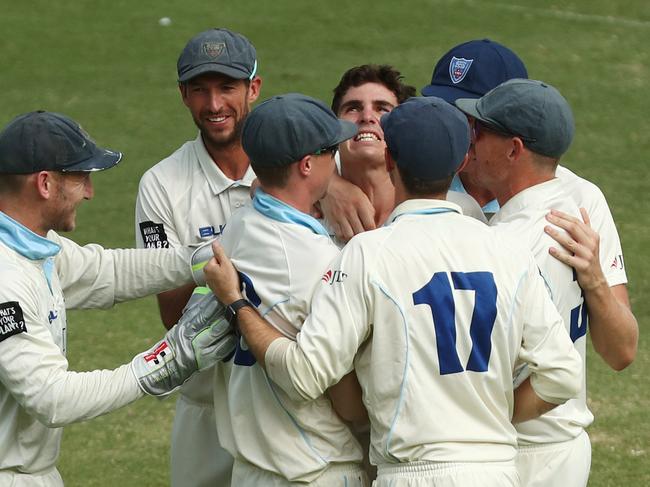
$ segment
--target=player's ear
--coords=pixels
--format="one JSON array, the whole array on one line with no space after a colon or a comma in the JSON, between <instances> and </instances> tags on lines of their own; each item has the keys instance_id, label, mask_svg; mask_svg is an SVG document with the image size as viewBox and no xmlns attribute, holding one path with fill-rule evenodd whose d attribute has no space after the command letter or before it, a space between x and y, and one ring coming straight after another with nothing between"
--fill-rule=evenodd
<instances>
[{"instance_id":1,"label":"player's ear","mask_svg":"<svg viewBox=\"0 0 650 487\"><path fill-rule=\"evenodd\" d=\"M42 199L49 199L52 197L55 183L54 178L54 174L49 171L41 171L34 174L33 183L37 193Z\"/></svg>"},{"instance_id":2,"label":"player's ear","mask_svg":"<svg viewBox=\"0 0 650 487\"><path fill-rule=\"evenodd\" d=\"M314 163L311 155L307 155L297 162L298 173L299 172L301 176L306 177L310 175L312 171L312 167Z\"/></svg>"},{"instance_id":3,"label":"player's ear","mask_svg":"<svg viewBox=\"0 0 650 487\"><path fill-rule=\"evenodd\" d=\"M248 93L248 102L251 103L255 102L259 96L261 88L262 80L260 76L256 76L249 82Z\"/></svg>"},{"instance_id":4,"label":"player's ear","mask_svg":"<svg viewBox=\"0 0 650 487\"><path fill-rule=\"evenodd\" d=\"M517 161L523 154L525 147L522 140L518 137L512 137L510 140L511 142L508 148L508 152L507 157L512 161Z\"/></svg>"},{"instance_id":5,"label":"player's ear","mask_svg":"<svg viewBox=\"0 0 650 487\"><path fill-rule=\"evenodd\" d=\"M188 86L187 83L178 83L178 87L183 101L186 106L188 106L187 95Z\"/></svg>"}]
</instances>

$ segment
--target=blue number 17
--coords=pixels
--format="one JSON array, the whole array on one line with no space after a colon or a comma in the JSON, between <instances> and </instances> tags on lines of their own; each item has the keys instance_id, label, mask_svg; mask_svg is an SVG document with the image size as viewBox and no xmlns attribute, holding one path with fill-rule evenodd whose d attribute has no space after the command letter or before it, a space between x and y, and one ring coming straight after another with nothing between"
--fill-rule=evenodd
<instances>
[{"instance_id":1,"label":"blue number 17","mask_svg":"<svg viewBox=\"0 0 650 487\"><path fill-rule=\"evenodd\" d=\"M472 343L471 352L465 370L461 364L456 347L455 303L447 272L436 272L426 285L412 295L414 305L425 304L429 306L432 314L437 344L437 350L441 375L457 373L467 370L478 372L487 372L491 350L491 335L495 322L497 311L496 303L497 291L492 272L451 272L451 279L456 290L475 290L475 303L469 330Z\"/></svg>"}]
</instances>

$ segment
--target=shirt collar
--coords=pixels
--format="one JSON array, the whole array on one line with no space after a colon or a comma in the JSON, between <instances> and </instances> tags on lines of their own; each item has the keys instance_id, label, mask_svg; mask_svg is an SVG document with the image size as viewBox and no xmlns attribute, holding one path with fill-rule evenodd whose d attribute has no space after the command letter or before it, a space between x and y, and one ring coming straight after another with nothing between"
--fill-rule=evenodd
<instances>
[{"instance_id":1,"label":"shirt collar","mask_svg":"<svg viewBox=\"0 0 650 487\"><path fill-rule=\"evenodd\" d=\"M280 222L296 224L309 228L314 233L330 237L329 233L323 225L316 219L310 215L306 214L287 204L263 191L261 188L257 188L253 200L253 205L256 210L267 217Z\"/></svg>"},{"instance_id":2,"label":"shirt collar","mask_svg":"<svg viewBox=\"0 0 650 487\"><path fill-rule=\"evenodd\" d=\"M256 177L250 165L248 167L244 177L240 180L232 180L225 175L209 154L205 146L200 132L197 137L193 142L194 150L199 162L200 166L211 189L214 195L218 195L231 187L243 186L249 188Z\"/></svg>"},{"instance_id":3,"label":"shirt collar","mask_svg":"<svg viewBox=\"0 0 650 487\"><path fill-rule=\"evenodd\" d=\"M411 199L403 202L395 208L386 221L385 226L386 226L392 223L398 218L405 215L432 215L436 214L454 212L462 214L461 207L451 202L445 200L425 199Z\"/></svg>"},{"instance_id":4,"label":"shirt collar","mask_svg":"<svg viewBox=\"0 0 650 487\"><path fill-rule=\"evenodd\" d=\"M0 211L0 241L9 248L21 255L31 260L41 260L55 256L59 252L61 247L52 241L38 235L20 223Z\"/></svg>"},{"instance_id":5,"label":"shirt collar","mask_svg":"<svg viewBox=\"0 0 650 487\"><path fill-rule=\"evenodd\" d=\"M449 189L458 192L468 194L460 178L458 173L456 173L453 178ZM485 204L482 208L483 213L491 214L495 213L499 211L499 205L497 200L495 199Z\"/></svg>"},{"instance_id":6,"label":"shirt collar","mask_svg":"<svg viewBox=\"0 0 650 487\"><path fill-rule=\"evenodd\" d=\"M490 223L491 225L502 221L527 209L534 208L546 208L546 203L549 199L553 198L562 187L562 184L559 178L554 178L548 181L534 185L521 191L507 201L494 216Z\"/></svg>"}]
</instances>

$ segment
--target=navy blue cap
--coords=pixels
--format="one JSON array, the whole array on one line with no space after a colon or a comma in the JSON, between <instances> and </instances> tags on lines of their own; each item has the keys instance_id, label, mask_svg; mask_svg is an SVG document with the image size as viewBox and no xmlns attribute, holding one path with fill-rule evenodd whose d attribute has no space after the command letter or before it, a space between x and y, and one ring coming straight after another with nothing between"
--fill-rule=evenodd
<instances>
[{"instance_id":1,"label":"navy blue cap","mask_svg":"<svg viewBox=\"0 0 650 487\"><path fill-rule=\"evenodd\" d=\"M496 42L486 39L469 41L454 47L445 54L434 67L431 83L420 90L422 95L440 97L452 104L457 98L478 98L505 81L515 78L527 78L528 74L523 61L510 49Z\"/></svg>"},{"instance_id":2,"label":"navy blue cap","mask_svg":"<svg viewBox=\"0 0 650 487\"><path fill-rule=\"evenodd\" d=\"M568 150L574 136L575 126L572 111L567 101L556 88L541 81L525 79L512 79L498 86L479 99L458 99L455 103L459 109L475 118L494 130L505 135L517 136L521 138L525 146L534 152L545 156L558 158Z\"/></svg>"},{"instance_id":3,"label":"navy blue cap","mask_svg":"<svg viewBox=\"0 0 650 487\"><path fill-rule=\"evenodd\" d=\"M443 99L435 97L412 97L381 118L381 124L388 149L397 166L406 170L412 176L425 181L437 181L453 176L462 164L470 145L470 129L466 116Z\"/></svg>"},{"instance_id":4,"label":"navy blue cap","mask_svg":"<svg viewBox=\"0 0 650 487\"><path fill-rule=\"evenodd\" d=\"M107 169L117 164L123 158L121 153L98 147L85 131L74 121L65 115L43 111L36 111L18 116L7 125L0 134L0 173L13 174L28 174L40 171L89 172Z\"/></svg>"},{"instance_id":5,"label":"navy blue cap","mask_svg":"<svg viewBox=\"0 0 650 487\"><path fill-rule=\"evenodd\" d=\"M197 76L207 73L220 73L234 79L251 79L255 76L257 69L256 50L247 38L240 34L223 28L215 28L200 33L189 40L179 57L177 64L178 82L183 83Z\"/></svg>"},{"instance_id":6,"label":"navy blue cap","mask_svg":"<svg viewBox=\"0 0 650 487\"><path fill-rule=\"evenodd\" d=\"M287 165L300 160L306 155L313 154L320 150L335 146L357 134L358 128L356 124L338 119L334 113L322 101L300 94L293 93L273 97L260 104L246 117L242 132L242 147L250 159L253 166L268 167L278 167Z\"/></svg>"}]
</instances>

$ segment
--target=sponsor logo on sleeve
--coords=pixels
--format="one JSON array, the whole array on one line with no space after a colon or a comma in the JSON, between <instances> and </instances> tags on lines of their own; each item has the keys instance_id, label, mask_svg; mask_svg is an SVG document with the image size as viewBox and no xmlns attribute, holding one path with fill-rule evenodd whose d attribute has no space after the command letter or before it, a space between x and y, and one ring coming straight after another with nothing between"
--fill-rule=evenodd
<instances>
[{"instance_id":1,"label":"sponsor logo on sleeve","mask_svg":"<svg viewBox=\"0 0 650 487\"><path fill-rule=\"evenodd\" d=\"M23 333L27 331L22 310L18 302L13 301L0 304L0 342L16 334Z\"/></svg>"},{"instance_id":2,"label":"sponsor logo on sleeve","mask_svg":"<svg viewBox=\"0 0 650 487\"><path fill-rule=\"evenodd\" d=\"M623 270L624 268L624 263L623 256L619 253L613 260L610 266L610 269L614 269Z\"/></svg>"},{"instance_id":3,"label":"sponsor logo on sleeve","mask_svg":"<svg viewBox=\"0 0 650 487\"><path fill-rule=\"evenodd\" d=\"M333 270L329 269L322 277L322 281L328 284L333 285L336 283L340 283L344 282L348 275L344 272L340 270Z\"/></svg>"},{"instance_id":4,"label":"sponsor logo on sleeve","mask_svg":"<svg viewBox=\"0 0 650 487\"><path fill-rule=\"evenodd\" d=\"M140 222L139 225L145 248L168 248L169 246L168 238L166 234L162 223L158 224L151 221Z\"/></svg>"}]
</instances>

